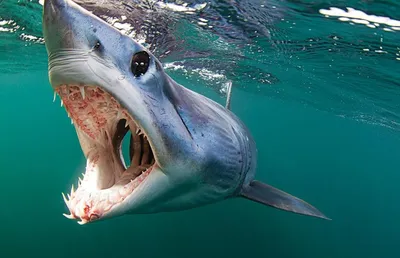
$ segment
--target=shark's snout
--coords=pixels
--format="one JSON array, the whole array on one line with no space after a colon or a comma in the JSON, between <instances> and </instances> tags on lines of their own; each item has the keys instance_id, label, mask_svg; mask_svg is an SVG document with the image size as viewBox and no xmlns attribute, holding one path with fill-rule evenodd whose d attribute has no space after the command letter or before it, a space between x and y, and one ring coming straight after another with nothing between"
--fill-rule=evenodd
<instances>
[{"instance_id":1,"label":"shark's snout","mask_svg":"<svg viewBox=\"0 0 400 258\"><path fill-rule=\"evenodd\" d=\"M68 3L64 0L47 0L44 2L43 13L43 31L45 38L47 38L46 46L49 52L55 51L60 48L65 48L72 47L72 39L70 38L72 34L67 32L71 30L72 23L70 22L71 16L68 12Z\"/></svg>"},{"instance_id":2,"label":"shark's snout","mask_svg":"<svg viewBox=\"0 0 400 258\"><path fill-rule=\"evenodd\" d=\"M103 37L107 34L114 36L118 35L117 32L107 27L102 26L103 21L78 5L72 1L66 0L46 0L43 8L43 31L47 49L49 54L57 52L64 49L89 50L93 47L99 37Z\"/></svg>"}]
</instances>

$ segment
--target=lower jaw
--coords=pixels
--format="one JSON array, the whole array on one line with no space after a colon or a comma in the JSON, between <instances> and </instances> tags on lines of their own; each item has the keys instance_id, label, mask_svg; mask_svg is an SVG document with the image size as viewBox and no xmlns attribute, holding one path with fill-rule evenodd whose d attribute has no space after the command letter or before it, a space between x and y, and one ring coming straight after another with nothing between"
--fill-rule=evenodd
<instances>
[{"instance_id":1,"label":"lower jaw","mask_svg":"<svg viewBox=\"0 0 400 258\"><path fill-rule=\"evenodd\" d=\"M124 201L132 195L134 191L147 177L151 173L153 166L150 167L133 180L127 184L123 185L114 185L109 188L101 190L96 190L88 191L84 188L80 187L75 191L72 189L68 200L64 195L64 199L70 212L69 215L64 214L67 218L80 220L78 224L85 224L102 218L112 211L117 206L124 205ZM90 162L88 159L88 165Z\"/></svg>"},{"instance_id":2,"label":"lower jaw","mask_svg":"<svg viewBox=\"0 0 400 258\"><path fill-rule=\"evenodd\" d=\"M156 163L144 166L132 166L124 170L119 162L109 156L101 155L98 151L87 152L87 160L86 169L82 179L79 178L78 186L76 192L72 186L71 192L68 196L63 198L70 212L70 215L64 215L68 218L73 219L80 219L80 224L84 224L95 220L99 220L114 208L119 205L123 205L125 200L133 194L135 189L144 181L151 172ZM109 171L104 171L105 166Z\"/></svg>"}]
</instances>

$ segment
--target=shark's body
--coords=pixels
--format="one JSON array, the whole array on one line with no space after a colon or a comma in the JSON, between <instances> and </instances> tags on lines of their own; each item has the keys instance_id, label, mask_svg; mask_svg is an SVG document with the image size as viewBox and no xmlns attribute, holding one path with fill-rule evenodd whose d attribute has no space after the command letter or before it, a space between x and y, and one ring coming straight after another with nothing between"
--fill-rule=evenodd
<instances>
[{"instance_id":1,"label":"shark's body","mask_svg":"<svg viewBox=\"0 0 400 258\"><path fill-rule=\"evenodd\" d=\"M178 84L164 72L160 62L144 47L116 30L103 21L69 0L46 0L44 6L44 34L49 57L49 73L51 84L60 97L75 126L81 146L87 160L86 172L76 191L72 189L70 195L65 200L71 214L65 216L79 220L84 223L130 213L151 213L189 209L235 197L242 197L288 211L324 218L323 214L307 203L270 186L254 180L257 161L256 145L249 131L239 118L227 108ZM129 129L132 133L130 151L131 165L127 166L121 157L121 141Z\"/></svg>"}]
</instances>

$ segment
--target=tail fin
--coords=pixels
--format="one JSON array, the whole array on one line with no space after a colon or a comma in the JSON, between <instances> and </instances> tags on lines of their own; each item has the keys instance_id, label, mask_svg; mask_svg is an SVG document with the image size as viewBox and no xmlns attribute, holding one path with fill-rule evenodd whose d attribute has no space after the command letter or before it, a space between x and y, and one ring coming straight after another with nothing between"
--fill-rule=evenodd
<instances>
[{"instance_id":1,"label":"tail fin","mask_svg":"<svg viewBox=\"0 0 400 258\"><path fill-rule=\"evenodd\" d=\"M241 196L250 200L274 207L275 208L304 215L322 218L323 219L331 220L314 207L313 206L298 198L291 195L271 186L258 181L254 180L247 186L242 189Z\"/></svg>"}]
</instances>

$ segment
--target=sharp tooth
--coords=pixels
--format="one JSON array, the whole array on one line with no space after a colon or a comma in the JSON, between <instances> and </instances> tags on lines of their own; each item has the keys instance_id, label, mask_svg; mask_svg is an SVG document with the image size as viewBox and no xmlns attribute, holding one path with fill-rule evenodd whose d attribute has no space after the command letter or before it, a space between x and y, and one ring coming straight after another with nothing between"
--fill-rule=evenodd
<instances>
[{"instance_id":1,"label":"sharp tooth","mask_svg":"<svg viewBox=\"0 0 400 258\"><path fill-rule=\"evenodd\" d=\"M56 99L56 92L54 90L53 103L54 103Z\"/></svg>"},{"instance_id":2,"label":"sharp tooth","mask_svg":"<svg viewBox=\"0 0 400 258\"><path fill-rule=\"evenodd\" d=\"M87 223L87 221L83 219L80 221L78 221L78 224L83 225Z\"/></svg>"},{"instance_id":3,"label":"sharp tooth","mask_svg":"<svg viewBox=\"0 0 400 258\"><path fill-rule=\"evenodd\" d=\"M127 120L126 119L125 127L128 127L129 125L129 121Z\"/></svg>"},{"instance_id":4,"label":"sharp tooth","mask_svg":"<svg viewBox=\"0 0 400 258\"><path fill-rule=\"evenodd\" d=\"M71 214L67 214L63 213L63 217L64 216L69 219L74 219L75 217Z\"/></svg>"},{"instance_id":5,"label":"sharp tooth","mask_svg":"<svg viewBox=\"0 0 400 258\"><path fill-rule=\"evenodd\" d=\"M70 200L71 198L70 194L67 194L68 199Z\"/></svg>"},{"instance_id":6,"label":"sharp tooth","mask_svg":"<svg viewBox=\"0 0 400 258\"><path fill-rule=\"evenodd\" d=\"M63 100L61 98L61 108L63 105Z\"/></svg>"},{"instance_id":7,"label":"sharp tooth","mask_svg":"<svg viewBox=\"0 0 400 258\"><path fill-rule=\"evenodd\" d=\"M79 177L78 176L78 180L80 184L82 183L82 179Z\"/></svg>"},{"instance_id":8,"label":"sharp tooth","mask_svg":"<svg viewBox=\"0 0 400 258\"><path fill-rule=\"evenodd\" d=\"M71 118L71 124L73 124L73 120Z\"/></svg>"},{"instance_id":9,"label":"sharp tooth","mask_svg":"<svg viewBox=\"0 0 400 258\"><path fill-rule=\"evenodd\" d=\"M85 90L83 86L78 87L80 88L80 90L82 97L83 101L85 98Z\"/></svg>"},{"instance_id":10,"label":"sharp tooth","mask_svg":"<svg viewBox=\"0 0 400 258\"><path fill-rule=\"evenodd\" d=\"M71 190L71 197L73 195L75 191L74 190L74 185L72 185Z\"/></svg>"},{"instance_id":11,"label":"sharp tooth","mask_svg":"<svg viewBox=\"0 0 400 258\"><path fill-rule=\"evenodd\" d=\"M65 196L65 195L66 194L62 193L63 198L65 203L68 205L68 201L69 202Z\"/></svg>"},{"instance_id":12,"label":"sharp tooth","mask_svg":"<svg viewBox=\"0 0 400 258\"><path fill-rule=\"evenodd\" d=\"M136 132L136 136L140 131L140 130L137 126L136 130L135 134Z\"/></svg>"}]
</instances>

